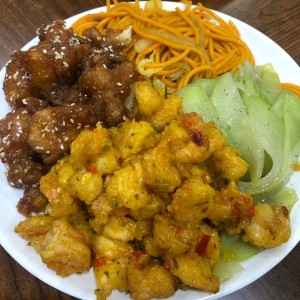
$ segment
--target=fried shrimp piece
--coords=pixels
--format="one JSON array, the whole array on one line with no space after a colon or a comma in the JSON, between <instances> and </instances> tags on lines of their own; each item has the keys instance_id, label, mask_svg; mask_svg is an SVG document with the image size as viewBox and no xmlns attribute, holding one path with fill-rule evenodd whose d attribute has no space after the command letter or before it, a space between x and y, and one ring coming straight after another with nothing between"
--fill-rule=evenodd
<instances>
[{"instance_id":1,"label":"fried shrimp piece","mask_svg":"<svg viewBox=\"0 0 300 300\"><path fill-rule=\"evenodd\" d=\"M210 212L213 206L213 201L215 194L215 190L209 185L204 182L201 175L191 175L175 192L173 195L173 199L172 204L167 208L173 214L176 221L182 224L187 223L193 223L197 224L206 217Z\"/></svg>"},{"instance_id":2,"label":"fried shrimp piece","mask_svg":"<svg viewBox=\"0 0 300 300\"><path fill-rule=\"evenodd\" d=\"M284 206L276 206L272 207L264 202L264 204L255 205L255 215L248 224L244 226L244 230L246 234L243 237L244 240L259 247L268 248L276 247L288 241L291 232L289 214L288 209Z\"/></svg>"},{"instance_id":3,"label":"fried shrimp piece","mask_svg":"<svg viewBox=\"0 0 300 300\"><path fill-rule=\"evenodd\" d=\"M155 298L167 298L172 296L175 292L175 280L171 273L167 269L162 266L157 265L151 266L147 266L142 269L138 269L134 264L130 264L128 268L128 285L131 292L133 299L138 300L149 300Z\"/></svg>"},{"instance_id":4,"label":"fried shrimp piece","mask_svg":"<svg viewBox=\"0 0 300 300\"><path fill-rule=\"evenodd\" d=\"M220 279L216 276L212 274L212 270L211 263L206 259L194 253L189 255L179 255L174 258L174 262L171 266L175 265L177 267L171 267L170 269L173 274L181 280L183 284L187 285L194 288L211 292L216 293L219 291L220 285Z\"/></svg>"},{"instance_id":5,"label":"fried shrimp piece","mask_svg":"<svg viewBox=\"0 0 300 300\"><path fill-rule=\"evenodd\" d=\"M94 125L96 122L95 116L91 107L89 106L81 106L63 106L50 108L50 107L37 112L33 115L28 137L28 142L32 149L42 156L44 162L48 164L53 164L61 157L66 154L69 150L71 142L76 138L80 131L87 126Z\"/></svg>"},{"instance_id":6,"label":"fried shrimp piece","mask_svg":"<svg viewBox=\"0 0 300 300\"><path fill-rule=\"evenodd\" d=\"M242 229L244 222L255 215L253 198L248 194L240 192L235 182L231 182L227 187L223 187L220 191L216 191L213 209L209 213L208 218L212 223L220 228L224 227L228 232L232 234L239 233Z\"/></svg>"},{"instance_id":7,"label":"fried shrimp piece","mask_svg":"<svg viewBox=\"0 0 300 300\"><path fill-rule=\"evenodd\" d=\"M60 276L64 277L74 273L80 273L87 272L91 266L91 252L85 241L84 236L65 219L63 218L53 222L52 226L45 236L42 242L40 254L43 262L50 268L54 270Z\"/></svg>"},{"instance_id":8,"label":"fried shrimp piece","mask_svg":"<svg viewBox=\"0 0 300 300\"><path fill-rule=\"evenodd\" d=\"M186 253L195 245L197 238L199 230L197 227L193 226L185 225L187 224L182 225L178 224L175 220L161 215L155 215L153 222L153 240L155 244L166 252L169 256L175 256L180 255Z\"/></svg>"},{"instance_id":9,"label":"fried shrimp piece","mask_svg":"<svg viewBox=\"0 0 300 300\"><path fill-rule=\"evenodd\" d=\"M182 105L182 102L180 97L174 94L168 95L164 95L166 99L165 100L163 96L160 91L156 90L151 82L147 80L137 81L134 84L134 89L137 106L139 115L143 119L147 121L153 126L156 131L160 132L173 120L177 118L180 113Z\"/></svg>"},{"instance_id":10,"label":"fried shrimp piece","mask_svg":"<svg viewBox=\"0 0 300 300\"><path fill-rule=\"evenodd\" d=\"M48 171L48 166L41 164L39 155L32 150L27 140L29 133L31 121L31 116L26 109L19 108L8 113L5 118L0 121L0 140L1 158L2 162L7 164L7 178L10 185L21 188L26 187L39 182L40 177Z\"/></svg>"},{"instance_id":11,"label":"fried shrimp piece","mask_svg":"<svg viewBox=\"0 0 300 300\"><path fill-rule=\"evenodd\" d=\"M172 153L176 161L181 164L194 163L201 163L207 159L210 155L210 143L209 138L207 134L205 125L201 117L195 113L190 113L188 114L183 114L179 115L178 120L174 120L167 126L165 128L162 134L163 141L169 144Z\"/></svg>"},{"instance_id":12,"label":"fried shrimp piece","mask_svg":"<svg viewBox=\"0 0 300 300\"><path fill-rule=\"evenodd\" d=\"M44 240L45 236L49 231L50 230L52 225L55 220L55 218L41 214L37 214L33 216L31 216L22 221L16 226L15 227L15 232L19 234L24 239L25 239L30 242L30 245L38 252L36 253L40 253L42 241Z\"/></svg>"},{"instance_id":13,"label":"fried shrimp piece","mask_svg":"<svg viewBox=\"0 0 300 300\"><path fill-rule=\"evenodd\" d=\"M221 176L231 181L236 181L240 179L247 171L248 165L244 159L240 155L238 151L234 148L228 145L227 145L219 149L213 153L211 159L211 163L212 167L214 167L217 172L220 172Z\"/></svg>"}]
</instances>

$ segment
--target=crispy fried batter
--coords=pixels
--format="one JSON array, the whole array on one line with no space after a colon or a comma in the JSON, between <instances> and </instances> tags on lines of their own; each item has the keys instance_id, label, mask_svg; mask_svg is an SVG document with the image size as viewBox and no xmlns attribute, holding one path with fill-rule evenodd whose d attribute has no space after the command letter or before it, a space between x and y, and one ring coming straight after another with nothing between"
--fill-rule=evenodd
<instances>
[{"instance_id":1,"label":"crispy fried batter","mask_svg":"<svg viewBox=\"0 0 300 300\"><path fill-rule=\"evenodd\" d=\"M19 201L17 207L19 212L26 216L29 216L32 212L37 213L42 209L43 209L48 202L47 198L44 195L41 191L39 187L39 185L35 186L33 186L29 188L25 188L24 194L22 198Z\"/></svg>"},{"instance_id":2,"label":"crispy fried batter","mask_svg":"<svg viewBox=\"0 0 300 300\"><path fill-rule=\"evenodd\" d=\"M128 111L124 103L130 92L130 84L134 75L134 65L128 61L115 66L112 70L102 66L96 66L84 72L83 73L79 80L79 84L80 90L88 95L91 99L92 104L97 114L98 118L102 120L106 126L110 127L118 124L123 121L123 117L128 115Z\"/></svg>"},{"instance_id":3,"label":"crispy fried batter","mask_svg":"<svg viewBox=\"0 0 300 300\"><path fill-rule=\"evenodd\" d=\"M42 175L44 175L48 169L48 166L42 164L39 155L33 151L28 142L28 138L31 121L31 116L26 109L19 108L7 114L5 118L0 121L0 136L1 158L2 162L7 163L7 176L9 183L13 186L21 188L37 183Z\"/></svg>"},{"instance_id":4,"label":"crispy fried batter","mask_svg":"<svg viewBox=\"0 0 300 300\"><path fill-rule=\"evenodd\" d=\"M53 85L58 84L65 84L69 85L76 81L78 65L83 58L89 53L90 47L86 40L75 36L71 30L66 29L63 21L56 21L47 26L43 27L39 31L40 42L26 51L16 51L11 58L11 62L7 65L7 69L4 84L4 90L7 100L12 108L23 106L22 101L25 97L30 96L36 97L41 99L48 104L47 95L52 92Z\"/></svg>"},{"instance_id":5,"label":"crispy fried batter","mask_svg":"<svg viewBox=\"0 0 300 300\"><path fill-rule=\"evenodd\" d=\"M87 126L92 126L97 122L91 106L81 106L78 105L74 106L64 106L48 108L42 110L35 113L32 118L32 122L30 127L28 139L29 144L33 150L42 156L44 162L51 164L55 163L61 157L68 153L71 143L77 136L81 130Z\"/></svg>"}]
</instances>

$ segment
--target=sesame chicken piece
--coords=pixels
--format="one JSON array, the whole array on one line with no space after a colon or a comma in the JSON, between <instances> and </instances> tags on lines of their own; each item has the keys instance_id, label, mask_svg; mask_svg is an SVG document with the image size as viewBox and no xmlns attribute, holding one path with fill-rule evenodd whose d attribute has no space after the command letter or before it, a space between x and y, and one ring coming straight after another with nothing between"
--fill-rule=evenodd
<instances>
[{"instance_id":1,"label":"sesame chicken piece","mask_svg":"<svg viewBox=\"0 0 300 300\"><path fill-rule=\"evenodd\" d=\"M12 108L23 107L22 102L24 98L31 96L41 99L48 106L49 102L46 98L56 84L64 84L69 85L73 84L77 76L78 67L81 60L88 54L90 47L86 42L86 40L75 36L72 30L66 28L63 20L57 20L48 25L43 27L38 31L40 42L26 51L19 50L12 55L11 60L7 65L6 74L4 82L4 92L7 100Z\"/></svg>"},{"instance_id":2,"label":"sesame chicken piece","mask_svg":"<svg viewBox=\"0 0 300 300\"><path fill-rule=\"evenodd\" d=\"M45 163L52 164L56 162L59 158L68 153L72 141L76 138L80 131L87 126L94 125L96 122L92 108L87 106L60 106L62 107L47 108L37 112L33 115L29 132L28 141L33 150L41 155Z\"/></svg>"},{"instance_id":3,"label":"sesame chicken piece","mask_svg":"<svg viewBox=\"0 0 300 300\"><path fill-rule=\"evenodd\" d=\"M22 106L22 100L28 96L34 96L34 91L30 83L31 76L24 66L24 61L26 53L20 50L17 50L11 56L11 61L7 64L5 78L3 84L3 90L5 94L8 103L12 109Z\"/></svg>"},{"instance_id":4,"label":"sesame chicken piece","mask_svg":"<svg viewBox=\"0 0 300 300\"><path fill-rule=\"evenodd\" d=\"M29 187L24 190L23 196L19 201L17 205L18 212L22 214L27 217L31 215L33 213L37 213L43 211L43 210L46 206L48 202L48 200L41 191L39 185L34 185L30 187Z\"/></svg>"},{"instance_id":5,"label":"sesame chicken piece","mask_svg":"<svg viewBox=\"0 0 300 300\"><path fill-rule=\"evenodd\" d=\"M26 156L30 156L32 153L30 146L27 141L30 125L31 120L31 116L26 109L17 109L8 113L0 122L0 135L1 159L3 163L12 163L18 158Z\"/></svg>"},{"instance_id":6,"label":"sesame chicken piece","mask_svg":"<svg viewBox=\"0 0 300 300\"><path fill-rule=\"evenodd\" d=\"M98 119L102 121L106 127L116 126L123 121L124 117L128 116L128 110L125 104L126 100L130 93L130 84L133 83L135 76L135 68L133 62L122 62L109 69L108 67L98 64L83 72L79 79L79 87L80 91L86 94L91 98L91 102L97 115Z\"/></svg>"},{"instance_id":7,"label":"sesame chicken piece","mask_svg":"<svg viewBox=\"0 0 300 300\"><path fill-rule=\"evenodd\" d=\"M7 164L7 178L10 185L21 188L23 187L27 187L38 182L41 176L47 172L48 167L41 164L39 155L34 151L31 148L27 140L29 133L32 117L25 108L19 108L7 114L5 118L0 121L0 140L1 158L2 162Z\"/></svg>"}]
</instances>

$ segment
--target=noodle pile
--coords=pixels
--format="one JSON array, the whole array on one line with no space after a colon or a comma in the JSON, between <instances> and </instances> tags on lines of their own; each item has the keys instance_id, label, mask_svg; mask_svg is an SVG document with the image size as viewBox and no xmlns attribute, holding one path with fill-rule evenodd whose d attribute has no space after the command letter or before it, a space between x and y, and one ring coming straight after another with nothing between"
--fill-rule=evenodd
<instances>
[{"instance_id":1,"label":"noodle pile","mask_svg":"<svg viewBox=\"0 0 300 300\"><path fill-rule=\"evenodd\" d=\"M132 3L113 1L115 6L110 6L110 1L107 0L107 12L102 12L85 15L72 25L73 30L80 35L88 28L95 26L105 36L107 29L112 29L118 33L128 30L132 30L131 39L124 52L128 59L135 62L140 73L149 77L153 80L158 80L173 90L177 90L185 86L197 77L212 78L229 71L236 71L238 66L246 60L254 65L254 58L248 46L242 41L238 30L231 21L226 22L212 11L199 3L195 6L188 0L182 0L186 7L182 10L177 8L173 11L163 10L161 0L152 0L147 2L145 8L141 8L138 0Z\"/></svg>"}]
</instances>

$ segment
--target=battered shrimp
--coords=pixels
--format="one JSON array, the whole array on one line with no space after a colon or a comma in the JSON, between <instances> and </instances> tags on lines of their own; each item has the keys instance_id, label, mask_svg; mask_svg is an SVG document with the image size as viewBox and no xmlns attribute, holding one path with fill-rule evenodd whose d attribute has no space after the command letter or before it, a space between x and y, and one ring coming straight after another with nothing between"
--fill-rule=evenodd
<instances>
[{"instance_id":1,"label":"battered shrimp","mask_svg":"<svg viewBox=\"0 0 300 300\"><path fill-rule=\"evenodd\" d=\"M272 207L267 204L260 204L255 206L255 216L251 218L250 224L245 225L244 229L246 234L243 237L244 241L249 242L259 247L267 248L271 248L276 247L288 241L291 232L289 214L288 209L284 206L276 206Z\"/></svg>"}]
</instances>

